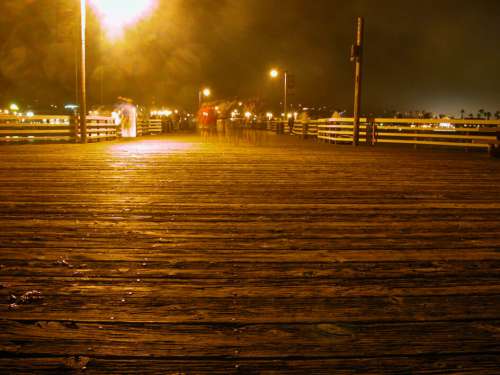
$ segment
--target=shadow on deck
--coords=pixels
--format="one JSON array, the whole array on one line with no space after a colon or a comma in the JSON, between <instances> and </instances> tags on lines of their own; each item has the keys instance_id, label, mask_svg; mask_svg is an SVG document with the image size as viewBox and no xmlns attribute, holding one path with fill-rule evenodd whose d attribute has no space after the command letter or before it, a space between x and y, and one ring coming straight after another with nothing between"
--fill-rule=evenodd
<instances>
[{"instance_id":1,"label":"shadow on deck","mask_svg":"<svg viewBox=\"0 0 500 375\"><path fill-rule=\"evenodd\" d=\"M187 373L293 373L297 374L366 373L497 373L500 366L500 164L483 154L441 151L320 145L257 132L238 135L155 137L140 140L83 145L25 145L0 147L0 246L0 372L49 373L81 371L88 373Z\"/></svg>"}]
</instances>

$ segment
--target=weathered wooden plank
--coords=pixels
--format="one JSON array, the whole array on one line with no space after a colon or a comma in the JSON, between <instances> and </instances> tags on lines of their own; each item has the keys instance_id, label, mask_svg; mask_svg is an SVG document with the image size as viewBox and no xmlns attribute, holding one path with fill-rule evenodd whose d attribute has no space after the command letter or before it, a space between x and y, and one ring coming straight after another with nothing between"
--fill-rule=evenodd
<instances>
[{"instance_id":1,"label":"weathered wooden plank","mask_svg":"<svg viewBox=\"0 0 500 375\"><path fill-rule=\"evenodd\" d=\"M137 325L116 323L110 324L101 323L61 322L42 321L21 323L1 320L0 325L0 351L28 356L34 353L46 355L68 355L125 356L182 357L191 356L247 358L272 357L276 358L297 357L349 357L355 353L357 357L421 355L443 353L447 354L500 353L500 324L496 321L470 322L444 322L403 324L399 323L385 324L298 324L278 325L274 324L252 325L182 325L141 324Z\"/></svg>"},{"instance_id":2,"label":"weathered wooden plank","mask_svg":"<svg viewBox=\"0 0 500 375\"><path fill-rule=\"evenodd\" d=\"M205 250L246 250L265 249L269 251L280 250L296 250L307 251L319 249L328 249L381 250L396 250L401 251L418 249L435 249L437 245L443 250L485 248L500 248L500 238L495 234L489 234L487 238L479 238L475 236L461 238L449 233L443 237L436 236L424 238L408 238L410 237L372 239L367 237L332 239L290 239L285 236L275 236L275 238L261 238L257 241L252 237L243 238L236 236L224 238L209 237L187 238L169 238L163 237L144 240L138 240L133 236L126 238L111 238L107 237L93 238L91 236L68 238L63 234L49 238L35 234L25 238L13 237L9 238L3 237L0 247L4 246L9 248L16 247L22 249L37 247L42 247L50 249L63 247L69 249L77 248L82 249L98 249L102 250L109 249L134 247L148 251L168 249L192 250L201 248Z\"/></svg>"},{"instance_id":3,"label":"weathered wooden plank","mask_svg":"<svg viewBox=\"0 0 500 375\"><path fill-rule=\"evenodd\" d=\"M131 359L97 358L90 354L71 357L0 358L0 369L6 373L27 374L37 374L72 373L79 371L89 374L186 374L196 374L200 375L213 374L227 375L232 374L260 374L264 373L329 375L333 373L343 375L349 375L354 373L365 374L425 374L448 373L497 375L500 365L498 355L492 354L458 355L442 355L366 358L334 359L271 359L267 360L227 359L220 360L210 359L175 359L135 358Z\"/></svg>"},{"instance_id":4,"label":"weathered wooden plank","mask_svg":"<svg viewBox=\"0 0 500 375\"><path fill-rule=\"evenodd\" d=\"M461 247L450 249L435 248L431 249L381 249L371 250L349 249L314 249L308 250L297 248L292 251L288 248L270 250L256 246L237 252L235 260L235 249L212 249L208 251L202 248L194 249L171 248L158 246L140 249L127 247L103 248L98 247L90 249L77 247L27 247L22 251L13 247L2 247L0 254L0 259L7 261L56 262L58 266L62 266L59 261L66 260L75 267L81 266L85 262L104 262L108 261L125 262L139 262L150 261L175 263L190 262L203 262L210 266L212 262L247 263L268 263L272 262L287 263L332 263L339 265L346 263L371 263L369 264L400 262L458 262L462 261L470 263L472 269L475 261L500 261L500 253L496 248L468 247Z\"/></svg>"},{"instance_id":5,"label":"weathered wooden plank","mask_svg":"<svg viewBox=\"0 0 500 375\"><path fill-rule=\"evenodd\" d=\"M305 205L287 209L283 207L253 207L245 205L238 207L220 207L201 204L199 208L175 205L150 204L132 201L128 205L103 201L99 208L92 204L82 205L61 201L60 202L30 203L25 204L6 202L0 209L2 213L2 221L7 225L28 226L32 221L42 226L47 224L60 225L74 224L76 219L83 219L82 225L94 222L93 218L99 218L99 224L124 224L138 226L157 226L163 224L186 227L202 222L210 228L233 221L236 226L245 223L257 227L274 222L277 226L288 225L292 227L311 226L311 222L317 223L322 229L351 228L358 226L369 228L382 228L390 224L400 227L433 228L451 227L455 229L475 225L479 227L494 225L496 216L500 209L491 203L489 209L484 205L480 208L473 204L468 207L444 208L423 208L417 209L400 205L391 206L384 209L373 209L365 205L353 206L349 209L318 204L314 207ZM68 217L68 215L75 215L75 219Z\"/></svg>"},{"instance_id":6,"label":"weathered wooden plank","mask_svg":"<svg viewBox=\"0 0 500 375\"><path fill-rule=\"evenodd\" d=\"M229 228L227 219L222 221L209 221L199 222L195 220L188 221L166 220L150 221L145 217L139 222L137 218L124 221L118 220L88 220L75 222L75 220L59 220L33 219L26 216L26 220L1 220L0 222L5 231L17 235L21 235L34 232L33 228L36 224L36 233L56 234L71 230L77 234L104 231L111 236L121 233L158 236L163 235L189 235L203 232L209 234L239 233L243 236L270 233L286 233L290 236L300 237L307 236L311 238L328 238L340 234L350 235L363 234L373 234L379 236L383 233L399 232L406 235L420 235L426 233L436 233L441 234L452 231L458 231L462 234L469 233L488 234L493 231L500 231L500 223L496 220L466 221L457 219L452 222L443 220L432 223L421 221L412 222L395 220L391 222L371 222L363 224L353 221L339 221L335 222L315 221L302 221L290 222L283 220L273 222L271 227L269 221L263 219L256 221L231 222Z\"/></svg>"},{"instance_id":7,"label":"weathered wooden plank","mask_svg":"<svg viewBox=\"0 0 500 375\"><path fill-rule=\"evenodd\" d=\"M16 248L3 248L0 252L0 276L101 277L130 277L139 275L143 278L152 278L237 279L243 278L274 279L302 278L306 279L319 278L356 279L356 278L449 277L458 275L462 278L499 274L500 253L494 249L414 250L399 251L395 250L362 251L342 250L319 250L301 251L253 249L238 252L238 258L235 262L235 250L208 250L156 249L142 250L132 249L28 248L21 252Z\"/></svg>"},{"instance_id":8,"label":"weathered wooden plank","mask_svg":"<svg viewBox=\"0 0 500 375\"><path fill-rule=\"evenodd\" d=\"M245 279L230 278L226 279L150 279L145 279L124 269L125 278L94 278L72 277L65 278L45 277L0 277L0 296L14 291L19 294L20 289L34 289L38 286L43 287L47 294L68 295L84 292L88 296L108 295L125 293L133 288L136 296L178 297L183 295L194 297L223 297L236 293L241 297L256 297L260 296L305 298L312 297L334 298L338 297L397 296L441 295L492 295L500 293L500 274L484 275L480 278L464 278L459 275L451 278L388 278L366 279L311 279L303 278L279 280L261 279L257 277ZM232 264L232 272L236 277L239 270L238 264Z\"/></svg>"},{"instance_id":9,"label":"weathered wooden plank","mask_svg":"<svg viewBox=\"0 0 500 375\"><path fill-rule=\"evenodd\" d=\"M115 279L33 279L11 278L1 284L0 295L6 302L0 306L1 315L6 318L28 320L39 319L89 321L164 322L238 322L245 323L274 321L280 322L383 321L424 321L469 319L493 319L497 317L500 298L498 279L469 281L422 279L409 280L401 279L377 280L335 282L319 280L272 281L268 280L247 280L239 283L234 280L215 280ZM11 306L25 293L33 290L39 291L43 299ZM8 302L11 295L18 297Z\"/></svg>"},{"instance_id":10,"label":"weathered wooden plank","mask_svg":"<svg viewBox=\"0 0 500 375\"><path fill-rule=\"evenodd\" d=\"M493 261L484 259L478 260L480 256L467 260L442 259L438 260L377 261L353 262L334 254L328 260L324 257L316 261L312 259L315 254L308 256L302 252L296 257L279 262L275 261L265 253L253 251L254 259L246 256L246 260L238 259L237 263L227 258L222 261L210 252L199 253L197 258L204 258L199 261L187 260L182 252L170 252L170 254L160 254L142 253L143 259L127 260L131 253L114 250L106 252L108 260L99 260L101 254L90 255L84 251L64 250L44 254L42 260L35 260L32 253L21 260L6 259L7 255L3 250L0 259L0 277L10 276L69 277L104 277L125 278L138 275L143 278L210 279L247 278L270 279L306 279L329 278L339 279L410 278L424 278L430 276L435 278L450 277L458 275L462 278L470 278L500 274L500 260ZM113 255L117 260L109 259Z\"/></svg>"},{"instance_id":11,"label":"weathered wooden plank","mask_svg":"<svg viewBox=\"0 0 500 375\"><path fill-rule=\"evenodd\" d=\"M67 243L82 241L97 243L103 242L120 247L128 243L138 247L149 244L178 243L193 241L218 243L226 243L234 241L255 241L264 244L282 242L295 242L299 247L301 243L329 244L333 248L337 248L343 244L354 243L358 242L373 245L380 247L395 242L411 244L422 243L441 243L439 241L455 243L459 241L477 241L492 247L500 245L500 239L496 232L480 229L464 230L458 233L428 229L427 231L395 230L380 231L360 228L352 230L341 230L324 233L309 231L294 232L272 227L264 231L251 231L242 229L240 234L234 230L203 230L203 228L188 230L163 229L131 230L112 228L99 230L99 228L80 228L76 226L59 231L29 230L22 231L14 230L0 234L0 241L6 245L17 242L36 242L40 245L47 244L53 244L62 239ZM72 246L60 242L61 246Z\"/></svg>"}]
</instances>

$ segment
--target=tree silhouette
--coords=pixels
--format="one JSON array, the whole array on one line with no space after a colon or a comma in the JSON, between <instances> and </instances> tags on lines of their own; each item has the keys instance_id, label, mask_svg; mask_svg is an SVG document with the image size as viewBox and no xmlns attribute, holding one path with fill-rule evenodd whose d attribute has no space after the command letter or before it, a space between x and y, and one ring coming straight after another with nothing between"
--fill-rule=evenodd
<instances>
[{"instance_id":1,"label":"tree silhouette","mask_svg":"<svg viewBox=\"0 0 500 375\"><path fill-rule=\"evenodd\" d=\"M500 119L500 110L497 110L494 115L497 120Z\"/></svg>"},{"instance_id":2,"label":"tree silhouette","mask_svg":"<svg viewBox=\"0 0 500 375\"><path fill-rule=\"evenodd\" d=\"M490 120L492 115L492 113L490 112L485 112L485 118L486 116L487 120Z\"/></svg>"},{"instance_id":3,"label":"tree silhouette","mask_svg":"<svg viewBox=\"0 0 500 375\"><path fill-rule=\"evenodd\" d=\"M480 109L478 112L478 118L480 119L485 115L485 111L484 109Z\"/></svg>"},{"instance_id":4,"label":"tree silhouette","mask_svg":"<svg viewBox=\"0 0 500 375\"><path fill-rule=\"evenodd\" d=\"M464 119L465 114L465 110L463 109L462 108L460 112L461 114L461 119Z\"/></svg>"}]
</instances>

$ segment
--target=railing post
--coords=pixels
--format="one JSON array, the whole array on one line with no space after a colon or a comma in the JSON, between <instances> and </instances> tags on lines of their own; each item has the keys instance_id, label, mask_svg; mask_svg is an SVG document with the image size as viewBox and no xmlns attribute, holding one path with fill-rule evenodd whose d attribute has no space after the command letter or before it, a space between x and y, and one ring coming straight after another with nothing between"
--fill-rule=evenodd
<instances>
[{"instance_id":1,"label":"railing post","mask_svg":"<svg viewBox=\"0 0 500 375\"><path fill-rule=\"evenodd\" d=\"M374 119L367 118L366 127L366 144L374 147L377 142L377 136L376 132L377 132L376 124Z\"/></svg>"},{"instance_id":2,"label":"railing post","mask_svg":"<svg viewBox=\"0 0 500 375\"><path fill-rule=\"evenodd\" d=\"M309 124L307 121L304 121L302 122L303 126L303 138L306 139L308 138Z\"/></svg>"},{"instance_id":3,"label":"railing post","mask_svg":"<svg viewBox=\"0 0 500 375\"><path fill-rule=\"evenodd\" d=\"M70 125L69 123L70 131L70 136L72 140L74 143L78 143L79 123L79 118L75 111L70 117Z\"/></svg>"}]
</instances>

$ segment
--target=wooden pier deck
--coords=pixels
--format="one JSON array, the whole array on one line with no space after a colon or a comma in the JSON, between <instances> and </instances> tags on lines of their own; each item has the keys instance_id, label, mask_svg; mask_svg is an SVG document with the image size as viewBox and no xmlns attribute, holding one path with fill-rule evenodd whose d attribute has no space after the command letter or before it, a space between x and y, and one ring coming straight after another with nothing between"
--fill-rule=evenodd
<instances>
[{"instance_id":1,"label":"wooden pier deck","mask_svg":"<svg viewBox=\"0 0 500 375\"><path fill-rule=\"evenodd\" d=\"M418 374L499 374L500 366L500 163L481 153L323 145L264 134L247 133L242 137L173 136L84 145L26 145L0 146L0 373L171 374Z\"/></svg>"}]
</instances>

